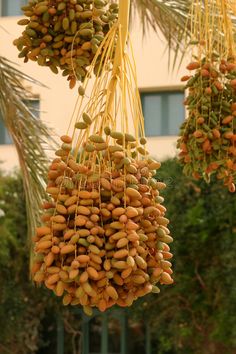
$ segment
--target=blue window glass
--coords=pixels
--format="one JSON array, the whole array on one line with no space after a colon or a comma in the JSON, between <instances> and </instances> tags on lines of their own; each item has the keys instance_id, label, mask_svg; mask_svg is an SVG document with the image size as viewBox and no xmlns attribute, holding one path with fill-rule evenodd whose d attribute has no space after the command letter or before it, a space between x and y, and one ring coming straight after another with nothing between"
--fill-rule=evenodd
<instances>
[{"instance_id":1,"label":"blue window glass","mask_svg":"<svg viewBox=\"0 0 236 354\"><path fill-rule=\"evenodd\" d=\"M0 3L2 4L1 15L4 16L18 16L22 15L21 6L22 6L27 4L27 0L2 0Z\"/></svg>"},{"instance_id":2,"label":"blue window glass","mask_svg":"<svg viewBox=\"0 0 236 354\"><path fill-rule=\"evenodd\" d=\"M158 136L163 136L178 135L179 128L184 119L184 108L183 104L184 98L184 92L178 91L163 91L161 92L141 92L141 98L143 111L145 124L145 132L147 137Z\"/></svg>"},{"instance_id":3,"label":"blue window glass","mask_svg":"<svg viewBox=\"0 0 236 354\"><path fill-rule=\"evenodd\" d=\"M2 118L0 113L0 145L8 145L13 143L11 138L5 126ZM31 100L25 100L25 103L31 111L35 116L37 118L41 117L40 116L40 100L38 99L35 99Z\"/></svg>"}]
</instances>

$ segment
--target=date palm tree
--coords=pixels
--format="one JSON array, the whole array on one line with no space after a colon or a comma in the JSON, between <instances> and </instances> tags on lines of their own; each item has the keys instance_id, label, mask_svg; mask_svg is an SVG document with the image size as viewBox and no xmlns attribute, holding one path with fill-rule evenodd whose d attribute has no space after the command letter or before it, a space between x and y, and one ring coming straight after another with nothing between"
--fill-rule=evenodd
<instances>
[{"instance_id":1,"label":"date palm tree","mask_svg":"<svg viewBox=\"0 0 236 354\"><path fill-rule=\"evenodd\" d=\"M13 63L9 62L6 58L0 56L0 113L15 145L18 155L23 177L28 209L29 234L32 234L34 228L36 223L39 219L39 207L45 195L44 189L46 177L47 163L46 149L54 143L51 137L52 133L42 121L35 118L33 114L25 104L25 99L32 98L31 93L27 91L22 82L38 83L36 81L16 69ZM181 50L181 44L186 25L186 20L189 13L191 2L190 0L132 0L131 5L131 22L134 15L139 15L143 28L143 34L148 36L147 30L151 27L157 32L161 31L165 38L169 49L174 49L176 56Z\"/></svg>"}]
</instances>

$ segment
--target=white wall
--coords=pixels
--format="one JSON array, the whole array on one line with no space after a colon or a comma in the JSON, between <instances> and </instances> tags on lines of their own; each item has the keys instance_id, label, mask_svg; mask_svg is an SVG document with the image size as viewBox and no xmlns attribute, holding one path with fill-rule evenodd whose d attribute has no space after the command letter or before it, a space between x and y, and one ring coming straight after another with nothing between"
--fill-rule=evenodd
<instances>
[{"instance_id":1,"label":"white wall","mask_svg":"<svg viewBox=\"0 0 236 354\"><path fill-rule=\"evenodd\" d=\"M18 166L18 158L16 150L12 145L0 145L0 169L4 171L7 171L12 170Z\"/></svg>"},{"instance_id":2,"label":"white wall","mask_svg":"<svg viewBox=\"0 0 236 354\"><path fill-rule=\"evenodd\" d=\"M77 90L70 90L67 82L65 78L58 75L53 74L49 69L38 66L35 62L29 62L25 65L22 59L18 59L18 51L12 43L14 39L20 36L23 27L16 24L18 17L2 17L0 20L0 31L1 35L0 48L0 54L19 65L19 69L25 73L42 82L47 88L37 86L33 88L33 92L40 95L40 99L41 119L55 129L55 133L60 135L66 132L75 103L77 94ZM140 89L176 86L180 86L180 78L185 72L183 64L178 73L168 72L168 56L166 50L166 44L161 35L157 36L151 29L147 34L147 38L143 39L140 23L135 23L132 27L131 37L133 42L134 51L136 59L138 76L138 84ZM176 153L175 143L177 137L159 137L148 139L148 148L151 154L159 159L174 156ZM3 168L9 170L18 164L16 154L12 146L4 146L0 145L0 161L4 161Z\"/></svg>"}]
</instances>

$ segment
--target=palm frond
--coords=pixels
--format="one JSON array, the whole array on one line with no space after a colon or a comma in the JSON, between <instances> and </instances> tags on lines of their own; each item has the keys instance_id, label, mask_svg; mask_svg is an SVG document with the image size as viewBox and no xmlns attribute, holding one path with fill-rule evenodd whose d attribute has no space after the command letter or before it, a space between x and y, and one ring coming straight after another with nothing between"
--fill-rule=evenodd
<instances>
[{"instance_id":1,"label":"palm frond","mask_svg":"<svg viewBox=\"0 0 236 354\"><path fill-rule=\"evenodd\" d=\"M194 3L192 0L132 0L131 7L131 24L137 14L139 16L143 32L145 37L150 27L156 32L161 32L166 41L169 60L169 65L172 60L173 68L174 70L178 61L178 67L181 65L183 58L192 39L191 28L191 8ZM229 8L230 14L234 30L235 32L236 25L235 6L233 2ZM222 43L222 33L219 33L217 26L216 31L216 35L214 39L217 47L218 42ZM202 1L202 13L205 13L206 2ZM172 50L174 54L171 61L171 54Z\"/></svg>"},{"instance_id":2,"label":"palm frond","mask_svg":"<svg viewBox=\"0 0 236 354\"><path fill-rule=\"evenodd\" d=\"M169 63L170 61L171 50L174 50L175 55L173 61L176 64L179 53L183 53L186 48L185 41L182 39L190 37L190 30L187 25L187 22L192 2L191 0L181 0L177 1L167 0L132 0L131 13L131 22L137 14L139 16L143 31L144 37L150 27L156 32L160 31L166 40L169 56Z\"/></svg>"},{"instance_id":3,"label":"palm frond","mask_svg":"<svg viewBox=\"0 0 236 354\"><path fill-rule=\"evenodd\" d=\"M149 27L152 27L155 31L160 30L168 42L170 41L171 44L175 44L177 40L181 38L180 34L184 33L186 29L186 24L190 10L192 2L191 0L181 0L177 1L167 0L132 0L131 10L133 15L137 12L140 17L144 35Z\"/></svg>"},{"instance_id":4,"label":"palm frond","mask_svg":"<svg viewBox=\"0 0 236 354\"><path fill-rule=\"evenodd\" d=\"M45 151L51 148L56 144L52 138L52 131L48 129L40 119L37 119L24 102L34 98L32 93L23 86L23 81L40 84L39 83L15 68L11 62L5 58L0 56L0 113L6 127L15 145L18 154L23 180L27 205L27 219L29 236L33 236L36 225L40 219L40 206L46 197L45 188L47 166L48 164L48 158Z\"/></svg>"}]
</instances>

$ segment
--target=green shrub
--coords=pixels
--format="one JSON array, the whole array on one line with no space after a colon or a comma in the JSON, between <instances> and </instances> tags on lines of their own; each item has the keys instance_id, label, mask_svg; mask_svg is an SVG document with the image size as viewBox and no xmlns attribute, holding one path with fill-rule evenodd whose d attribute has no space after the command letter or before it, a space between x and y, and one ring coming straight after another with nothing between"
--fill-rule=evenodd
<instances>
[{"instance_id":1,"label":"green shrub","mask_svg":"<svg viewBox=\"0 0 236 354\"><path fill-rule=\"evenodd\" d=\"M22 182L20 175L4 176L0 173L0 278L0 329L1 327L0 353L22 354L35 353L39 347L45 345L41 334L42 330L41 322L46 320L50 308L52 313L52 308L56 305L55 301L48 296L48 292L42 289L36 289L29 279L29 250L27 238L27 230L25 201Z\"/></svg>"},{"instance_id":2,"label":"green shrub","mask_svg":"<svg viewBox=\"0 0 236 354\"><path fill-rule=\"evenodd\" d=\"M173 262L175 284L171 286L163 286L160 294L147 296L129 310L129 316L149 320L152 332L152 354L235 354L236 350L236 234L236 199L217 181L208 186L205 182L196 182L182 175L180 166L174 160L164 162L157 176L161 181L165 181L167 185L165 192L165 205L168 210L167 216L171 220L170 227L175 240L171 247L174 254ZM36 288L29 280L29 248L27 244L26 213L23 189L20 175L4 176L0 172L0 336L0 354L56 354L56 319L58 311L63 314L69 335L66 336L66 354L72 354L72 334L79 333L79 315L75 315L60 306L60 302L47 290Z\"/></svg>"},{"instance_id":3,"label":"green shrub","mask_svg":"<svg viewBox=\"0 0 236 354\"><path fill-rule=\"evenodd\" d=\"M164 163L156 178L167 183L167 187L164 193L167 216L170 220L170 227L174 240L171 249L174 254L173 263L175 283L171 286L163 286L159 295L151 295L145 298L142 304L134 308L134 314L150 320L153 339L157 346L153 353L158 354L171 353L180 354L234 354L236 350L236 225L236 201L235 194L230 194L220 181L214 181L209 185L202 181L198 182L186 177L182 174L181 168L175 160L169 160Z\"/></svg>"}]
</instances>

